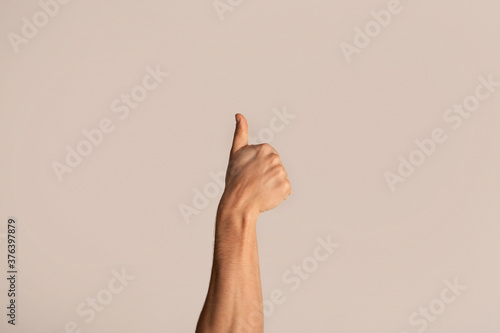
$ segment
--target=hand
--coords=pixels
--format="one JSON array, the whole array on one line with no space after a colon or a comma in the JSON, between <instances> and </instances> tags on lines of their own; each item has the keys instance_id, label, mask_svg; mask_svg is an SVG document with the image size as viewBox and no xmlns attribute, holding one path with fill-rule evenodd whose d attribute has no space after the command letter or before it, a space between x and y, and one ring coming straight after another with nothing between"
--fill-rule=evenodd
<instances>
[{"instance_id":1,"label":"hand","mask_svg":"<svg viewBox=\"0 0 500 333\"><path fill-rule=\"evenodd\" d=\"M274 208L287 198L291 193L291 185L286 171L281 162L279 154L273 147L266 143L257 145L248 145L248 125L244 116L240 114L236 114L236 126L225 180L226 184L224 192L222 196L221 203L240 213L245 215L252 214L256 215Z\"/></svg>"}]
</instances>

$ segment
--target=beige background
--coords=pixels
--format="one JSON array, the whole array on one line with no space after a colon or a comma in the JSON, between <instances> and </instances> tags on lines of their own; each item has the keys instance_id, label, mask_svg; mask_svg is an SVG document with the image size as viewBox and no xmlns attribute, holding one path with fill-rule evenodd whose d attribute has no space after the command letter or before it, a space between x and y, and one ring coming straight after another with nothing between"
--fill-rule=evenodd
<instances>
[{"instance_id":1,"label":"beige background","mask_svg":"<svg viewBox=\"0 0 500 333\"><path fill-rule=\"evenodd\" d=\"M225 169L234 127L234 113L241 112L248 118L251 137L268 127L276 109L296 115L281 132L274 133L273 146L279 151L292 183L293 195L276 209L261 216L258 228L264 299L275 289L283 290L286 299L266 320L266 332L413 333L420 327L408 324L409 315L440 297L443 281L456 279L468 288L424 330L431 333L500 333L499 236L500 88L455 132L442 118L444 111L474 92L480 75L500 81L499 4L494 1L402 1L403 11L348 64L339 47L341 42L353 43L355 26L362 27L372 19L369 12L386 8L388 1L319 1L249 0L237 5L220 20L210 1L73 1L60 7L59 11L16 55L6 34L21 34L22 16L30 19L41 8L37 2L8 1L0 3L0 101L1 233L5 233L8 216L18 218L18 313L16 329L6 324L7 280L0 282L1 332L64 332L65 324L74 321L83 332L193 332L208 287L217 196L187 224L179 211L180 204L192 205L194 191L213 181L208 174ZM416 147L413 140L428 138L433 128L442 127L449 138L393 193L383 177L386 171L396 172L399 154L407 157ZM80 131L97 127L100 119L109 118L116 127L73 172L59 182L50 164L64 161L66 144L74 148L84 138ZM124 121L111 111L111 102L142 82L148 65L171 73ZM317 238L330 236L341 245L294 293L281 274L313 254ZM76 311L78 305L107 287L114 271L124 269L136 278L88 323ZM0 237L1 277L6 275L6 240Z\"/></svg>"}]
</instances>

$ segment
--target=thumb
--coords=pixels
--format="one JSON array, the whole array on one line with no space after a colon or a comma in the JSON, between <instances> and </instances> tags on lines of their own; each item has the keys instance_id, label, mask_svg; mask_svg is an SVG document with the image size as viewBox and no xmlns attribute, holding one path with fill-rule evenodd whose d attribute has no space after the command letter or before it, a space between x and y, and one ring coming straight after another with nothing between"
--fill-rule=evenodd
<instances>
[{"instance_id":1,"label":"thumb","mask_svg":"<svg viewBox=\"0 0 500 333\"><path fill-rule=\"evenodd\" d=\"M238 113L235 115L236 123L236 127L235 129L233 141L231 149L231 156L235 153L242 148L247 146L248 144L248 126L247 122L245 118L242 114Z\"/></svg>"}]
</instances>

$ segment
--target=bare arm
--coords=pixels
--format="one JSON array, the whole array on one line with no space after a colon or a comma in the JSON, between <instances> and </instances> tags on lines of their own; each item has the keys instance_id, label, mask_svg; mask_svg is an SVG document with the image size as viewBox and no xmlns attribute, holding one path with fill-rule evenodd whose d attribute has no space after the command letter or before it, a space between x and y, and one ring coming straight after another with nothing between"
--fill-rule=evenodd
<instances>
[{"instance_id":1,"label":"bare arm","mask_svg":"<svg viewBox=\"0 0 500 333\"><path fill-rule=\"evenodd\" d=\"M268 144L248 146L248 126L245 118L241 114L236 114L237 123L226 177L226 186L217 210L214 255L211 277L208 293L196 329L196 333L228 333L249 332L262 333L264 329L261 285L256 230L257 219L260 214L275 207L289 196L291 192L290 182L277 152Z\"/></svg>"}]
</instances>

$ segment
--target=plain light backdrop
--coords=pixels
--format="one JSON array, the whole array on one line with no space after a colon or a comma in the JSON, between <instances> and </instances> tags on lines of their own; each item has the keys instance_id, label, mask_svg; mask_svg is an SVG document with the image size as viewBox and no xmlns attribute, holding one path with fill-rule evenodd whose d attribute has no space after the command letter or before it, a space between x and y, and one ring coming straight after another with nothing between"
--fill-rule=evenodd
<instances>
[{"instance_id":1,"label":"plain light backdrop","mask_svg":"<svg viewBox=\"0 0 500 333\"><path fill-rule=\"evenodd\" d=\"M355 45L357 33L375 20L372 11L386 10L390 1L251 0L222 2L231 7L220 16L211 1L73 1L53 7L45 23L40 2L7 0L0 3L0 258L1 276L7 275L7 217L17 218L17 327L7 325L7 279L0 281L1 332L62 333L72 321L81 332L193 332L206 294L210 277L215 213L222 189L210 175L225 171L234 128L234 113L246 115L251 137L270 142L279 152L290 177L293 193L281 206L260 216L258 232L264 300L275 290L281 290L285 298L265 319L267 333L411 333L420 331L440 333L500 333L500 225L500 86L455 130L443 118L446 110L474 95L480 76L500 83L499 4L494 1L400 1L399 12L358 51L346 58L341 45ZM414 141L430 138L435 128L442 128L447 138L392 192L383 174L397 172L401 156L406 159L418 148ZM52 165L66 163L67 146L74 150L85 137L81 131L95 129L106 118L114 127L70 173L64 173L60 182ZM141 85L149 69L170 73L123 119L111 109L114 101ZM314 255L318 237L341 245L323 262L318 262L296 290L282 276ZM441 290L455 280L467 288L441 310ZM119 292L111 293L108 285L122 269L133 278ZM438 314L424 324L418 311L431 305ZM28 33L35 18L41 26L20 44L12 43ZM277 130L275 116L288 112L288 122ZM87 301L96 297L106 304L94 311ZM180 211L189 208L197 211L185 219ZM206 189L213 198L198 198ZM408 322L416 312L419 325ZM96 315L80 315L77 308Z\"/></svg>"}]
</instances>

